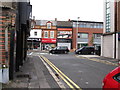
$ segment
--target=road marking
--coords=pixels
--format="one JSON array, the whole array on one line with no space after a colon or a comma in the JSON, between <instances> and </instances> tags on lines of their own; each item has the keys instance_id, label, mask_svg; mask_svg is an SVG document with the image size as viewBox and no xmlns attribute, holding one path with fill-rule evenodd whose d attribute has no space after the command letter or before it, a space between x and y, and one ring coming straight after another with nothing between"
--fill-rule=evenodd
<instances>
[{"instance_id":1,"label":"road marking","mask_svg":"<svg viewBox=\"0 0 120 90\"><path fill-rule=\"evenodd\" d=\"M53 71L54 69L55 71L65 82L68 86L74 90L76 89L74 88L80 89L78 90L83 90L69 78L61 71L53 64L45 57L41 55L40 57L44 58L42 59L45 60L46 64L47 62L49 66L50 65L52 69L53 67ZM71 86L71 84L72 84L72 85ZM74 86L73 87L73 85L74 85Z\"/></svg>"},{"instance_id":2,"label":"road marking","mask_svg":"<svg viewBox=\"0 0 120 90\"><path fill-rule=\"evenodd\" d=\"M32 55L34 53L32 52L29 54L27 55Z\"/></svg>"},{"instance_id":3,"label":"road marking","mask_svg":"<svg viewBox=\"0 0 120 90\"><path fill-rule=\"evenodd\" d=\"M93 61L102 63L115 66L118 66L118 64L114 63L104 60L97 59L95 58L91 58L83 57L76 55L75 56L79 58L86 59Z\"/></svg>"},{"instance_id":4,"label":"road marking","mask_svg":"<svg viewBox=\"0 0 120 90\"><path fill-rule=\"evenodd\" d=\"M41 54L49 54L47 53L38 53Z\"/></svg>"},{"instance_id":5,"label":"road marking","mask_svg":"<svg viewBox=\"0 0 120 90\"><path fill-rule=\"evenodd\" d=\"M46 64L45 62L39 55L39 57L47 68L50 73L56 81L60 87L61 88L65 88L65 87L62 83L61 81L60 83L60 81L55 75L48 65L47 66L47 62Z\"/></svg>"}]
</instances>

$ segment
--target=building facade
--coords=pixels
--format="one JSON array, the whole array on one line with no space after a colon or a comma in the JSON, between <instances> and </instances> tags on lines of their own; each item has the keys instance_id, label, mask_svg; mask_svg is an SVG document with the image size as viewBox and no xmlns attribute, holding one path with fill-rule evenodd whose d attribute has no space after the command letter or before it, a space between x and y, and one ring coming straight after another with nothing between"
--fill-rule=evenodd
<instances>
[{"instance_id":1,"label":"building facade","mask_svg":"<svg viewBox=\"0 0 120 90\"><path fill-rule=\"evenodd\" d=\"M101 55L105 57L116 58L116 59L120 59L120 12L119 14L120 10L120 4L119 0L117 0L119 1L115 0L110 1L112 0L106 0L104 3L104 23L105 21L104 26L104 30L102 38L102 47L101 51L102 49L101 53L102 51Z\"/></svg>"},{"instance_id":2,"label":"building facade","mask_svg":"<svg viewBox=\"0 0 120 90\"><path fill-rule=\"evenodd\" d=\"M85 21L72 21L73 25L73 44L72 42L73 46L73 49L75 49L79 48L83 46L101 46L101 36L103 32L103 22L99 22Z\"/></svg>"},{"instance_id":3,"label":"building facade","mask_svg":"<svg viewBox=\"0 0 120 90\"><path fill-rule=\"evenodd\" d=\"M29 25L30 27L29 19L30 21L30 15L32 6L29 4L31 3L26 1L27 2L0 2L0 82L5 83L6 83L14 78L14 72L19 71L20 66L22 66L24 61L25 59L26 61L27 49L27 36L29 36L29 32L30 30Z\"/></svg>"},{"instance_id":4,"label":"building facade","mask_svg":"<svg viewBox=\"0 0 120 90\"><path fill-rule=\"evenodd\" d=\"M70 51L72 49L72 45L73 35L72 37L73 33L72 23L69 21L57 21L57 46L67 46Z\"/></svg>"},{"instance_id":5,"label":"building facade","mask_svg":"<svg viewBox=\"0 0 120 90\"><path fill-rule=\"evenodd\" d=\"M34 28L38 28L42 30L41 39L41 50L48 50L52 48L56 47L56 43L57 31L56 24L58 23L54 20L36 20L36 22L39 22L39 26L38 24L34 26L36 27Z\"/></svg>"},{"instance_id":6,"label":"building facade","mask_svg":"<svg viewBox=\"0 0 120 90\"><path fill-rule=\"evenodd\" d=\"M36 20L32 20L32 22L30 23L32 23L31 27L30 36L27 40L28 42L28 49L37 49L41 50L41 42L42 34L42 30L40 26L40 22L38 20L34 21ZM33 23L34 23L34 24L33 25Z\"/></svg>"}]
</instances>

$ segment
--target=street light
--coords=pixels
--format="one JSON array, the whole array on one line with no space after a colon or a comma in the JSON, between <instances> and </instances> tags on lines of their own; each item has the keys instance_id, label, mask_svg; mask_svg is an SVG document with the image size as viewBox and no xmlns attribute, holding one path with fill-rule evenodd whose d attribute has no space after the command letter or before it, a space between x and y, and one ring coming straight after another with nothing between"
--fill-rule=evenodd
<instances>
[{"instance_id":1,"label":"street light","mask_svg":"<svg viewBox=\"0 0 120 90\"><path fill-rule=\"evenodd\" d=\"M76 50L78 47L77 43L78 39L78 35L79 25L78 27L79 23L80 22L78 22L80 18L81 17L77 17L77 21L76 34Z\"/></svg>"}]
</instances>

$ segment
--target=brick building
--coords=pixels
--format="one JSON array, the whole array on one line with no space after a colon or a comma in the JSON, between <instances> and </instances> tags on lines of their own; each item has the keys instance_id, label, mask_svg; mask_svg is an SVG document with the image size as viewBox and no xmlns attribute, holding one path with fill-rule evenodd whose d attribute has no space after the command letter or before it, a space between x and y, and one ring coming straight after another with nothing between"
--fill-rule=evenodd
<instances>
[{"instance_id":1,"label":"brick building","mask_svg":"<svg viewBox=\"0 0 120 90\"><path fill-rule=\"evenodd\" d=\"M56 47L56 40L57 34L57 30L56 26L57 22L53 20L36 20L37 23L39 23L35 25L35 28L38 28L42 30L41 37L41 43L40 44L41 50L45 50Z\"/></svg>"},{"instance_id":2,"label":"brick building","mask_svg":"<svg viewBox=\"0 0 120 90\"><path fill-rule=\"evenodd\" d=\"M120 1L118 0L106 0L104 3L104 23L105 21L104 25L104 29L102 39L102 50L101 48L102 52L101 55L105 57L116 58L116 59L120 59Z\"/></svg>"},{"instance_id":3,"label":"brick building","mask_svg":"<svg viewBox=\"0 0 120 90\"><path fill-rule=\"evenodd\" d=\"M101 44L101 36L103 32L103 22L99 22L85 21L71 21L73 24L73 44L72 42L73 46L73 49L79 48L83 46L100 46ZM78 27L77 25L78 23ZM78 36L77 34L78 32Z\"/></svg>"},{"instance_id":4,"label":"brick building","mask_svg":"<svg viewBox=\"0 0 120 90\"><path fill-rule=\"evenodd\" d=\"M29 36L30 28L30 15L32 6L29 4L31 3L26 1L27 2L0 2L0 82L5 83L6 83L14 78L14 72L19 71L19 67L23 65L24 60L26 59L27 51L27 37Z\"/></svg>"}]
</instances>

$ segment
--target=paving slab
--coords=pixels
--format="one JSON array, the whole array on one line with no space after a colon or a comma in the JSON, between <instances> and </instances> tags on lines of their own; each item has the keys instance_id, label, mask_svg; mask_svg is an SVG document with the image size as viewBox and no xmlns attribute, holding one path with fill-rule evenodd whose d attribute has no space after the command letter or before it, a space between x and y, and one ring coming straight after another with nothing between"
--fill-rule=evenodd
<instances>
[{"instance_id":1,"label":"paving slab","mask_svg":"<svg viewBox=\"0 0 120 90\"><path fill-rule=\"evenodd\" d=\"M3 85L4 90L5 89L10 88L14 88L29 89L38 89L45 88L43 89L54 88L60 88L56 81L53 78L43 63L38 56L31 56L33 57L28 57L28 58L24 63L22 67L21 67L19 72L15 72L14 76L14 80L13 80L8 83Z\"/></svg>"}]
</instances>

